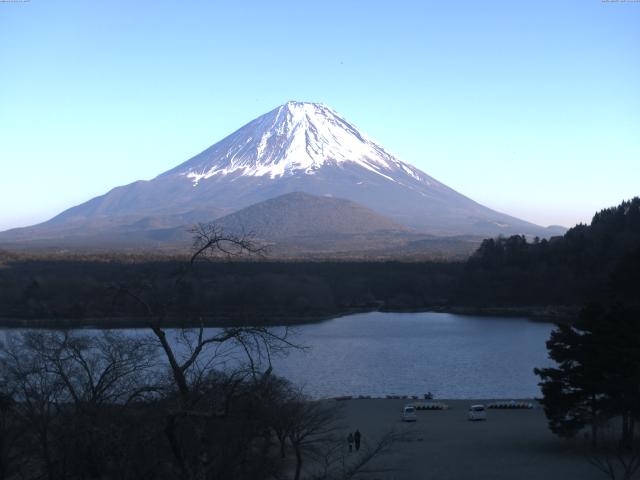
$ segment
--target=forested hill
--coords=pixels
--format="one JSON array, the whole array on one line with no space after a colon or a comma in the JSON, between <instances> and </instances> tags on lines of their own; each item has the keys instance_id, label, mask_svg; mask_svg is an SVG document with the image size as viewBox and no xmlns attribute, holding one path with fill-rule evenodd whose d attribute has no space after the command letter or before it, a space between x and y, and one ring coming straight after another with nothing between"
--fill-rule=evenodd
<instances>
[{"instance_id":1,"label":"forested hill","mask_svg":"<svg viewBox=\"0 0 640 480\"><path fill-rule=\"evenodd\" d=\"M188 261L187 257L181 258L116 256L62 259L54 258L32 258L0 252L0 325L145 325L148 320L146 310L119 293L123 288L146 295L148 303L164 305L161 312L168 323L177 324L203 320L211 324L295 323L357 311L442 309L454 311L517 314L532 312L545 316L571 315L577 306L604 298L624 297L626 304L638 296L640 261L640 197L597 213L590 225L578 225L561 237L530 242L521 236L484 240L477 252L466 262L324 262L224 261L200 262L186 276L180 275Z\"/></svg>"},{"instance_id":2,"label":"forested hill","mask_svg":"<svg viewBox=\"0 0 640 480\"><path fill-rule=\"evenodd\" d=\"M625 264L635 258L640 250L640 198L636 197L615 207L605 209L595 214L590 225L580 224L570 229L564 236L543 240L537 239L530 243L522 236L484 240L479 248L467 263L464 292L470 300L485 298L494 303L538 303L561 304L580 303L589 298L605 294L611 286L611 274L624 268Z\"/></svg>"}]
</instances>

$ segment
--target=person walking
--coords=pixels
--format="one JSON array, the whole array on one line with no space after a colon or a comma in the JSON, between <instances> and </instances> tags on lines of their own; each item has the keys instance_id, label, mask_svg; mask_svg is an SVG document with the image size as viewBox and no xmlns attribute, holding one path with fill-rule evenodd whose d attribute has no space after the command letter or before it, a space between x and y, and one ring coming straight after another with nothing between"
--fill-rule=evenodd
<instances>
[{"instance_id":1,"label":"person walking","mask_svg":"<svg viewBox=\"0 0 640 480\"><path fill-rule=\"evenodd\" d=\"M356 451L359 451L361 439L361 433L357 429L355 433L354 435L355 447Z\"/></svg>"},{"instance_id":2,"label":"person walking","mask_svg":"<svg viewBox=\"0 0 640 480\"><path fill-rule=\"evenodd\" d=\"M350 431L347 438L348 444L349 452L353 452L354 436L352 432L351 432Z\"/></svg>"}]
</instances>

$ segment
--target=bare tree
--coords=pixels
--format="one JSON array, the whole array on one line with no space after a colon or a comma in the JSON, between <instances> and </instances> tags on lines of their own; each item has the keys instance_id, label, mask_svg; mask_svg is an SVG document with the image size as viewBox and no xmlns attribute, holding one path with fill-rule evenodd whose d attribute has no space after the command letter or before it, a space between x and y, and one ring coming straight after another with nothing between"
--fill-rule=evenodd
<instances>
[{"instance_id":1,"label":"bare tree","mask_svg":"<svg viewBox=\"0 0 640 480\"><path fill-rule=\"evenodd\" d=\"M302 472L304 453L308 452L312 455L323 448L328 444L343 443L338 440L339 425L337 423L339 412L337 404L324 402L314 402L304 398L300 398L282 413L289 419L288 437L296 457L296 465L294 479L299 480Z\"/></svg>"},{"instance_id":2,"label":"bare tree","mask_svg":"<svg viewBox=\"0 0 640 480\"><path fill-rule=\"evenodd\" d=\"M193 245L193 252L189 262L191 264L200 259L211 257L219 257L220 255L233 256L238 256L247 253L254 255L263 255L265 251L264 247L259 246L254 242L252 233L243 232L238 235L230 234L214 223L214 221L209 223L198 223L195 227L190 230L194 238Z\"/></svg>"},{"instance_id":3,"label":"bare tree","mask_svg":"<svg viewBox=\"0 0 640 480\"><path fill-rule=\"evenodd\" d=\"M112 332L84 333L65 331L28 331L8 335L0 351L0 369L4 386L12 392L11 422L18 422L28 438L24 443L27 449L21 453L22 464L28 465L32 457L29 445L36 444L38 461L28 468L36 472L41 468L49 479L71 477L73 472L82 478L83 472L102 470L113 449L111 439L117 434L115 430L125 406L150 394L157 396L157 383L154 377L154 361L156 347L144 338L136 338Z\"/></svg>"},{"instance_id":4,"label":"bare tree","mask_svg":"<svg viewBox=\"0 0 640 480\"><path fill-rule=\"evenodd\" d=\"M20 348L38 358L52 376L57 380L61 387L64 401L74 405L78 409L108 404L123 404L157 389L157 382L154 375L156 367L157 349L147 336L136 337L112 331L102 331L98 333L81 333L64 330L65 331L33 331L23 333L20 342Z\"/></svg>"},{"instance_id":5,"label":"bare tree","mask_svg":"<svg viewBox=\"0 0 640 480\"><path fill-rule=\"evenodd\" d=\"M345 431L343 423L342 405L333 401L315 401L306 397L294 386L284 380L280 380L277 398L270 404L276 413L270 417L270 424L279 441L279 457L285 459L287 445L295 456L295 464L292 476L294 480L305 478L312 480L343 480L391 471L393 470L373 462L392 452L394 446L398 441L409 440L413 436L411 431L387 431L377 439L364 442L361 450L356 454L346 455Z\"/></svg>"},{"instance_id":6,"label":"bare tree","mask_svg":"<svg viewBox=\"0 0 640 480\"><path fill-rule=\"evenodd\" d=\"M262 392L272 373L272 357L297 347L291 340L289 328L273 328L261 326L238 326L206 330L202 320L187 322L200 324L195 328L182 328L170 333L165 326L168 313L173 310L171 294L161 299L149 284L135 289L128 285L120 285L119 292L138 303L143 309L148 325L158 342L165 358L170 372L168 389L175 388L177 402L170 402L166 412L164 432L182 478L208 478L215 467L212 459L219 458L218 452L211 451L215 444L213 429L221 428L225 420L233 424L233 402L242 397L245 404L248 398ZM188 263L175 274L172 291L179 291L188 276L193 275L199 262L214 257L232 257L245 254L261 255L264 251L254 244L250 235L229 235L213 223L197 225L192 231L194 235L193 252ZM234 451L233 455L245 455L245 451ZM265 445L269 444L268 435L264 433ZM216 375L216 371L224 371L223 375Z\"/></svg>"},{"instance_id":7,"label":"bare tree","mask_svg":"<svg viewBox=\"0 0 640 480\"><path fill-rule=\"evenodd\" d=\"M177 466L179 476L186 479L209 478L258 478L257 471L263 477L268 470L264 467L249 467L251 457L263 465L274 459L270 453L272 432L277 436L279 457L284 460L288 445L295 455L295 480L302 478L304 465L308 463L310 472L321 472L325 474L311 478L342 479L353 478L367 469L373 460L387 453L400 435L391 432L362 450L355 459L346 460L338 421L339 413L335 404L311 401L285 381L272 375L272 357L300 346L291 341L289 330L257 326L238 326L207 330L202 323L196 328L182 328L171 338L164 325L172 298L150 301L144 294L122 286L120 290L141 305L148 319L149 326L157 339L166 358L178 401L167 411L164 431ZM188 263L175 277L176 289L195 269L200 261L212 258L262 254L262 249L255 246L250 237L229 235L214 224L200 224L192 230L194 237L193 253Z\"/></svg>"},{"instance_id":8,"label":"bare tree","mask_svg":"<svg viewBox=\"0 0 640 480\"><path fill-rule=\"evenodd\" d=\"M56 440L55 435L55 420L59 403L64 397L63 386L58 377L52 373L40 355L34 354L26 345L25 338L21 336L8 336L5 341L1 350L2 356L0 360L3 382L12 393L15 400L15 414L22 427L33 437L40 463L43 467L46 477L50 480L55 480L57 473L57 459L54 451L53 444Z\"/></svg>"},{"instance_id":9,"label":"bare tree","mask_svg":"<svg viewBox=\"0 0 640 480\"><path fill-rule=\"evenodd\" d=\"M11 394L0 390L0 480L4 480L12 477L18 466L19 462L19 453L17 448L17 444L21 437L21 430L15 420L14 411L16 404Z\"/></svg>"},{"instance_id":10,"label":"bare tree","mask_svg":"<svg viewBox=\"0 0 640 480\"><path fill-rule=\"evenodd\" d=\"M248 367L254 377L258 374L258 370L266 365L264 374L271 372L271 355L277 353L296 346L289 339L289 330L264 327L248 326L226 328L210 333L206 333L202 320L196 329L182 328L178 338L183 350L179 353L172 344L163 325L173 298L166 298L162 301L150 301L145 295L150 288L143 288L139 292L125 285L120 285L119 292L131 298L144 308L147 318L147 323L158 341L169 365L173 380L183 402L188 405L194 380L201 378L202 374L218 358L221 350L228 354L229 350L244 352ZM194 236L193 252L187 265L176 274L173 285L178 286L193 269L198 261L222 255L230 257L246 254L253 255L262 255L263 249L255 245L250 234L235 235L226 233L214 223L200 223L191 230Z\"/></svg>"},{"instance_id":11,"label":"bare tree","mask_svg":"<svg viewBox=\"0 0 640 480\"><path fill-rule=\"evenodd\" d=\"M610 422L601 427L600 441L598 445L593 447L588 458L589 462L596 468L612 480L631 480L640 478L640 439L636 436L624 441L619 439Z\"/></svg>"}]
</instances>

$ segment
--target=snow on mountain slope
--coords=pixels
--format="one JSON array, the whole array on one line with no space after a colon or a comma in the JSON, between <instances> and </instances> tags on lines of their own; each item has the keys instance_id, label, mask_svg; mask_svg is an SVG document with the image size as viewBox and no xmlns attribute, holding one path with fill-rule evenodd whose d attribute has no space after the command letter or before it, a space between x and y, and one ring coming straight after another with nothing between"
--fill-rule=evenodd
<instances>
[{"instance_id":1,"label":"snow on mountain slope","mask_svg":"<svg viewBox=\"0 0 640 480\"><path fill-rule=\"evenodd\" d=\"M371 141L327 105L291 101L256 119L202 153L192 160L166 173L171 174L178 173L192 180L195 187L202 180L218 175L238 174L244 176L267 176L271 179L303 173L311 176L325 165L339 166L345 162L351 162L390 181L396 181L394 174L401 173L428 184L435 181L410 165L399 160Z\"/></svg>"}]
</instances>

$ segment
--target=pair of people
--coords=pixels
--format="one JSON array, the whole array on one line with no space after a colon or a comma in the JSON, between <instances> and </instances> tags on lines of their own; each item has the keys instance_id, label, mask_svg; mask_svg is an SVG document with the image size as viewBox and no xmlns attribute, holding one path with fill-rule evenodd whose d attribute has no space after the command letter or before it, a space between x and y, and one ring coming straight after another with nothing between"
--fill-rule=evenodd
<instances>
[{"instance_id":1,"label":"pair of people","mask_svg":"<svg viewBox=\"0 0 640 480\"><path fill-rule=\"evenodd\" d=\"M355 433L349 432L347 439L348 442L349 452L353 452L354 443L356 451L358 451L360 447L361 439L361 434L358 429L357 431L356 429Z\"/></svg>"}]
</instances>

